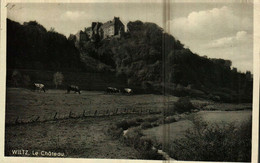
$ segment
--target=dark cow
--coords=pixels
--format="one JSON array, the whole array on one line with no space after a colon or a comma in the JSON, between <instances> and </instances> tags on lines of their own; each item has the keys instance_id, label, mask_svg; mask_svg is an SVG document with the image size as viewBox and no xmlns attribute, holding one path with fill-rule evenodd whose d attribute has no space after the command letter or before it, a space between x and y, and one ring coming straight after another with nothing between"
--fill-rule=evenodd
<instances>
[{"instance_id":1,"label":"dark cow","mask_svg":"<svg viewBox=\"0 0 260 163\"><path fill-rule=\"evenodd\" d=\"M113 88L111 87L107 87L106 92L107 93L113 93Z\"/></svg>"},{"instance_id":2,"label":"dark cow","mask_svg":"<svg viewBox=\"0 0 260 163\"><path fill-rule=\"evenodd\" d=\"M45 91L45 86L43 84L39 83L34 83L33 86L34 90L38 89L40 92L41 90L45 92L46 90Z\"/></svg>"},{"instance_id":3,"label":"dark cow","mask_svg":"<svg viewBox=\"0 0 260 163\"><path fill-rule=\"evenodd\" d=\"M122 91L123 94L126 94L131 95L133 92L133 90L129 88L124 88Z\"/></svg>"},{"instance_id":4,"label":"dark cow","mask_svg":"<svg viewBox=\"0 0 260 163\"><path fill-rule=\"evenodd\" d=\"M107 87L106 92L107 93L120 93L120 90L116 88L111 87Z\"/></svg>"},{"instance_id":5,"label":"dark cow","mask_svg":"<svg viewBox=\"0 0 260 163\"><path fill-rule=\"evenodd\" d=\"M77 91L80 95L80 90L78 86L74 85L68 85L67 88L67 93L70 93L70 91L74 91L76 93Z\"/></svg>"}]
</instances>

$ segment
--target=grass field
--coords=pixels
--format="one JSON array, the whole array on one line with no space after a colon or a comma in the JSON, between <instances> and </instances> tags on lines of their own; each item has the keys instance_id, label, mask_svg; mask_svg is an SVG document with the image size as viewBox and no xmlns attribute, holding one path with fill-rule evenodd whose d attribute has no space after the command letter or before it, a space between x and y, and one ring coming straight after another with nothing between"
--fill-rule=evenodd
<instances>
[{"instance_id":1,"label":"grass field","mask_svg":"<svg viewBox=\"0 0 260 163\"><path fill-rule=\"evenodd\" d=\"M65 157L100 158L119 158L140 159L139 153L131 147L127 146L118 140L114 140L107 133L107 129L115 122L138 117L145 117L150 115L135 115L127 114L125 115L81 118L73 119L73 118L61 120L33 123L12 125L5 128L5 155L14 155L11 150L21 149L28 150L61 152L65 153ZM173 102L179 99L173 96L166 99L160 95L147 94L143 95L131 95L131 96L119 94L106 94L100 91L84 91L80 94L71 93L67 95L65 90L48 90L46 93L42 92L37 92L22 88L7 88L6 101L6 123L13 123L18 116L20 120L27 120L39 116L41 120L47 119L51 119L57 111L59 116L67 116L71 110L74 115L81 114L84 110L93 114L96 109L99 113L103 113L108 110L113 111L118 108L120 112L126 109L151 109L158 110L162 109L165 101Z\"/></svg>"},{"instance_id":2,"label":"grass field","mask_svg":"<svg viewBox=\"0 0 260 163\"><path fill-rule=\"evenodd\" d=\"M97 158L142 159L141 155L136 150L120 141L112 138L107 131L114 123L135 118L145 118L151 116L148 114L124 114L112 116L76 118L62 119L62 117L67 117L71 111L74 116L82 114L84 110L86 114L93 114L96 110L100 115L104 114L108 111L114 111L117 109L122 113L126 109L162 111L166 107L171 107L173 103L177 101L179 97L150 94L129 95L117 94L106 94L101 91L84 91L80 94L73 93L67 94L65 90L60 90L50 89L45 92L37 92L22 88L7 88L6 95L6 124L14 124L18 116L20 120L26 121L40 117L40 122L23 124L6 125L5 132L5 155L14 155L11 150L21 149L28 150L61 152L65 153L65 157ZM171 139L181 137L186 129L192 126L189 120L181 120L181 121L152 128L144 131L145 134L157 140L166 142ZM191 101L195 106L203 108L205 106L213 105L215 107L214 103L209 101L193 99ZM239 105L216 104L217 108L237 108ZM198 114L211 117L211 112L204 111ZM55 113L60 120L53 120ZM217 116L222 116L215 111ZM49 121L41 122L45 120Z\"/></svg>"},{"instance_id":3,"label":"grass field","mask_svg":"<svg viewBox=\"0 0 260 163\"><path fill-rule=\"evenodd\" d=\"M13 123L19 115L19 119L24 120L29 120L38 116L40 116L40 120L49 119L54 116L57 111L57 117L64 117L69 115L70 111L76 115L82 114L85 109L86 114L93 114L97 110L99 114L103 114L109 111L113 111L117 109L120 111L124 111L126 109L131 109L135 108L136 110L141 109L145 110L149 109L154 110L162 110L165 104L164 102L174 102L179 98L172 96L166 99L161 95L146 94L144 95L133 95L131 96L119 94L105 94L104 92L92 91L84 91L80 94L71 93L67 95L66 90L48 90L46 93L42 92L35 92L27 89L21 88L7 88L6 101L6 123Z\"/></svg>"},{"instance_id":4,"label":"grass field","mask_svg":"<svg viewBox=\"0 0 260 163\"><path fill-rule=\"evenodd\" d=\"M106 132L107 129L111 124L114 121L120 120L120 118L130 118L128 117L121 116L119 117L87 118L83 119L71 119L55 121L51 121L43 123L33 123L29 124L21 125L10 126L6 128L5 132L5 155L9 156L12 155L17 156L12 153L12 150L22 149L32 151L48 151L64 153L64 157L79 158L100 158L135 159L140 158L139 153L132 148L125 145L121 142L117 140L112 139Z\"/></svg>"}]
</instances>

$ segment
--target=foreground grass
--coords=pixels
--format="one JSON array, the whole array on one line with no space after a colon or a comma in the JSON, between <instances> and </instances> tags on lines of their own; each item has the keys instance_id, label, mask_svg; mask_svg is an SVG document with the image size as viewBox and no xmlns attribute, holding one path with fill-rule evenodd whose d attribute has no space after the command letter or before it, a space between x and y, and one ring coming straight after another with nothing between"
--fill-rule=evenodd
<instances>
[{"instance_id":1,"label":"foreground grass","mask_svg":"<svg viewBox=\"0 0 260 163\"><path fill-rule=\"evenodd\" d=\"M56 121L42 122L31 124L25 124L6 127L5 136L5 155L11 155L11 149L48 150L56 152L64 152L66 157L100 158L135 159L162 159L161 156L156 156L156 151L151 147L157 145L150 140L144 137L141 130L148 128L155 127L162 124L178 121L179 117L175 115L175 111L170 110L164 115L148 116L140 115L142 116L131 115L108 117L69 119ZM58 116L68 115L71 111L75 114L82 115L82 111L91 112L97 110L103 114L108 110L123 109L127 108L139 110L150 109L159 110L163 108L165 101L161 95L135 95L131 96L115 95L107 95L102 92L98 92L84 91L81 95L75 94L67 94L62 90L49 90L45 93L34 92L24 89L15 88L7 90L6 122L14 122L18 115L22 119L29 119L35 116L40 116L43 120L50 117L54 117L54 113L58 112ZM247 160L250 150L248 141L251 140L251 136L242 133L251 133L251 129L243 129L247 131L241 131L231 127L216 132L219 137L213 139L209 136L198 134L196 130L186 134L186 139L179 140L181 142L168 142L175 148L168 148L164 150L174 158L185 160L206 160L210 159L215 160L221 159L224 160ZM211 148L213 156L220 149L224 149L229 151L230 158L225 157L225 151L218 155L218 159L202 153L205 151L210 151ZM125 144L118 140L122 135L123 131L131 127L139 127L128 132L128 139L124 140ZM190 109L190 103L186 100L180 105L175 105L171 108L179 108ZM217 142L224 142L224 146L216 144L214 147L207 148L210 144ZM176 102L178 98L171 96L168 100L169 103ZM113 139L107 133L108 128L112 136L117 139ZM116 122L118 122L114 129L109 128ZM198 123L199 128L204 128L202 123ZM205 144L204 148L198 147L201 143ZM194 154L185 148L198 152ZM215 135L209 133L216 130L216 128L205 135ZM240 140L246 140L241 143L235 144ZM235 154L240 158L232 158ZM192 137L192 132L195 132L194 137ZM198 143L196 148L194 142ZM241 151L245 150L244 155ZM204 105L204 102L198 105ZM210 127L208 124L204 126ZM241 152L233 152L236 150ZM228 143L233 143L233 146Z\"/></svg>"},{"instance_id":2,"label":"foreground grass","mask_svg":"<svg viewBox=\"0 0 260 163\"><path fill-rule=\"evenodd\" d=\"M9 126L5 128L5 156L20 156L12 154L12 150L16 150L20 149L32 151L46 151L59 152L64 153L64 157L75 158L100 158L123 159L141 159L140 153L131 147L127 146L116 139L112 139L107 133L107 130L115 120L121 120L131 118L134 116L132 115L126 115L124 116L101 117L97 118L90 118L68 119L64 120L52 121L41 123L22 124L20 125ZM29 157L33 157L31 154Z\"/></svg>"}]
</instances>

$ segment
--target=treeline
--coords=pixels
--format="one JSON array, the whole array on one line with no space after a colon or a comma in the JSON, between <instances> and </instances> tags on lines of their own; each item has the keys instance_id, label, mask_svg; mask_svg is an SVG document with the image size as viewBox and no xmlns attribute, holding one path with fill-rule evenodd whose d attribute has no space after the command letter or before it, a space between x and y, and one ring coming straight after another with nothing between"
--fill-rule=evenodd
<instances>
[{"instance_id":1,"label":"treeline","mask_svg":"<svg viewBox=\"0 0 260 163\"><path fill-rule=\"evenodd\" d=\"M22 25L7 18L7 68L26 69L49 70L81 71L86 69L84 63L80 59L80 55L78 51L75 47L73 41L68 41L65 36L56 32L52 29L48 31L41 25L34 21L26 22Z\"/></svg>"},{"instance_id":2,"label":"treeline","mask_svg":"<svg viewBox=\"0 0 260 163\"><path fill-rule=\"evenodd\" d=\"M228 102L251 102L252 96L252 79L250 71L245 73L237 72L236 68L231 69L232 61L221 59L210 59L206 57L202 57L194 53L184 46L180 41L175 39L172 35L165 33L162 28L153 23L144 23L140 21L136 21L127 23L128 31L120 38L112 38L103 40L96 42L84 42L80 44L79 49L80 51L114 68L118 76L124 76L128 79L127 84L133 86L139 86L145 89L152 89L155 91L165 92L179 96L193 95L197 97L209 97L214 100L218 100Z\"/></svg>"}]
</instances>

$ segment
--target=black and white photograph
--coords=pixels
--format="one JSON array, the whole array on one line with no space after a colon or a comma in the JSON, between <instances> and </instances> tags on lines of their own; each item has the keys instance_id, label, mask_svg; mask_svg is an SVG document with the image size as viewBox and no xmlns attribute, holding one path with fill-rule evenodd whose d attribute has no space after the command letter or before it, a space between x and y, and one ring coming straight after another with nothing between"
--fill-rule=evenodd
<instances>
[{"instance_id":1,"label":"black and white photograph","mask_svg":"<svg viewBox=\"0 0 260 163\"><path fill-rule=\"evenodd\" d=\"M254 78L257 73L254 68L254 1L248 1L202 1L187 2L175 1L133 1L129 0L113 1L54 2L14 2L6 0L4 4L6 15L5 21L6 29L5 45L6 57L5 83L4 118L4 158L11 158L52 158L105 159L128 160L146 160L242 162L252 162L253 144L253 111L254 87ZM259 102L259 89L257 94Z\"/></svg>"}]
</instances>

